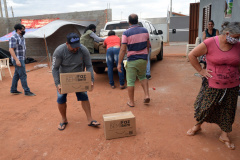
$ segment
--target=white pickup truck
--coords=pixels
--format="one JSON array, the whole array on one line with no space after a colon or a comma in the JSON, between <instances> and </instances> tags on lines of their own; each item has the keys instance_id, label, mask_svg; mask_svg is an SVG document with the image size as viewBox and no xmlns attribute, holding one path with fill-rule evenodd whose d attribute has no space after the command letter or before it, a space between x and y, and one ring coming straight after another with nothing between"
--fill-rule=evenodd
<instances>
[{"instance_id":1,"label":"white pickup truck","mask_svg":"<svg viewBox=\"0 0 240 160\"><path fill-rule=\"evenodd\" d=\"M151 60L154 59L158 60L158 61L163 59L163 43L162 30L158 30L158 32L153 25L149 21L145 20L139 20L139 25L147 29L149 33L149 35L151 46ZM116 35L120 37L121 37L124 31L129 28L129 24L128 21L113 21L111 22L107 22L104 28L100 32L100 37L105 37L107 36L109 31L111 30L115 31ZM102 54L94 53L96 54L91 54L91 57L94 71L97 73L103 73L106 67L107 67L106 62L106 54Z\"/></svg>"}]
</instances>

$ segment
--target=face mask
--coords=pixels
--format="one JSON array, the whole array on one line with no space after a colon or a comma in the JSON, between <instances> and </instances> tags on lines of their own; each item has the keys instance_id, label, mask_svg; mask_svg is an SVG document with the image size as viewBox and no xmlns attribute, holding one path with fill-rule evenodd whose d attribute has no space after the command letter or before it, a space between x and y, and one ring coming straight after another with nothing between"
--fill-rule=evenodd
<instances>
[{"instance_id":1,"label":"face mask","mask_svg":"<svg viewBox=\"0 0 240 160\"><path fill-rule=\"evenodd\" d=\"M228 35L226 38L227 42L231 44L235 44L239 42L239 39L231 37Z\"/></svg>"},{"instance_id":2,"label":"face mask","mask_svg":"<svg viewBox=\"0 0 240 160\"><path fill-rule=\"evenodd\" d=\"M21 31L21 32L22 37L25 33L25 31Z\"/></svg>"}]
</instances>

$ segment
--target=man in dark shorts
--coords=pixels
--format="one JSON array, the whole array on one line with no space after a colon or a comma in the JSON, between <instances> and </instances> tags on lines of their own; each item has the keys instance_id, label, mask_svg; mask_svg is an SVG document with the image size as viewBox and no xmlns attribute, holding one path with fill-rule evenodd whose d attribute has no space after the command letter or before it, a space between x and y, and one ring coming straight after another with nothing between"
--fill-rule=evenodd
<instances>
[{"instance_id":1,"label":"man in dark shorts","mask_svg":"<svg viewBox=\"0 0 240 160\"><path fill-rule=\"evenodd\" d=\"M69 33L67 36L67 42L57 47L53 55L52 72L55 84L57 88L57 94L58 96L57 101L59 110L62 117L62 121L60 123L58 127L59 130L63 130L67 127L68 122L66 114L67 103L66 105L67 98L67 94L60 94L61 89L60 80L60 73L82 72L83 71L83 63L85 64L86 68L87 71L91 72L92 85L92 89L93 87L94 78L93 69L91 61L90 54L87 48L84 46L80 44L80 37L75 33ZM93 119L91 115L91 111L90 104L88 97L87 92L76 92L77 100L82 102L82 107L84 110L86 114L89 126L93 126L95 127L101 124Z\"/></svg>"}]
</instances>

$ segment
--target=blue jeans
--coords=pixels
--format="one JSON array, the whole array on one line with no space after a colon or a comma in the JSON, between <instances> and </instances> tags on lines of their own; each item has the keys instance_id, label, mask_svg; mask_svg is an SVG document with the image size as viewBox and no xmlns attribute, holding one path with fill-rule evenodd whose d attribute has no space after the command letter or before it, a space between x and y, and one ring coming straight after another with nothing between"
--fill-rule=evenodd
<instances>
[{"instance_id":1,"label":"blue jeans","mask_svg":"<svg viewBox=\"0 0 240 160\"><path fill-rule=\"evenodd\" d=\"M150 69L151 57L151 48L149 48L148 60L147 65L146 71L146 75L151 75Z\"/></svg>"},{"instance_id":2,"label":"blue jeans","mask_svg":"<svg viewBox=\"0 0 240 160\"><path fill-rule=\"evenodd\" d=\"M20 78L21 82L21 83L25 93L28 92L30 92L30 90L27 84L27 76L25 68L25 62L24 60L20 60L21 66L17 66L16 63L16 62L14 59L13 62L12 62L15 67L15 70L14 75L12 80L12 84L10 92L16 92L17 90L18 81Z\"/></svg>"},{"instance_id":3,"label":"blue jeans","mask_svg":"<svg viewBox=\"0 0 240 160\"><path fill-rule=\"evenodd\" d=\"M77 92L75 93L78 101L88 101L89 100L88 97L87 92ZM67 102L67 94L60 94L57 90L57 97L58 95L57 102L58 104L62 104Z\"/></svg>"},{"instance_id":4,"label":"blue jeans","mask_svg":"<svg viewBox=\"0 0 240 160\"><path fill-rule=\"evenodd\" d=\"M117 48L111 47L107 49L106 61L107 63L108 68L108 72L109 82L111 86L114 86L113 74L114 60L116 64L118 64L118 60L120 48ZM124 66L122 62L122 73L118 72L120 84L122 87L124 84L124 70L123 68Z\"/></svg>"}]
</instances>

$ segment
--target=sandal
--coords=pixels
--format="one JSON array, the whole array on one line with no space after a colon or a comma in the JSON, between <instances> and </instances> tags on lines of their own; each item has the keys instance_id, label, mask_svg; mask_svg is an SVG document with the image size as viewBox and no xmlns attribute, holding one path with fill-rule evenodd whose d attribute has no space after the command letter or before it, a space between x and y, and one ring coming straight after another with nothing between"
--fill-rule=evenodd
<instances>
[{"instance_id":1,"label":"sandal","mask_svg":"<svg viewBox=\"0 0 240 160\"><path fill-rule=\"evenodd\" d=\"M144 102L145 104L150 102L150 98L146 98L145 100L144 98Z\"/></svg>"},{"instance_id":2,"label":"sandal","mask_svg":"<svg viewBox=\"0 0 240 160\"><path fill-rule=\"evenodd\" d=\"M69 122L62 122L64 123L60 123L59 125L61 128L58 127L58 130L63 131L66 127L68 123Z\"/></svg>"},{"instance_id":3,"label":"sandal","mask_svg":"<svg viewBox=\"0 0 240 160\"><path fill-rule=\"evenodd\" d=\"M234 150L235 148L234 144L229 141L230 140L225 140L221 138L221 135L219 138L219 142L220 141L225 144L228 149Z\"/></svg>"},{"instance_id":4,"label":"sandal","mask_svg":"<svg viewBox=\"0 0 240 160\"><path fill-rule=\"evenodd\" d=\"M128 88L125 86L120 86L120 90L121 88L122 90Z\"/></svg>"},{"instance_id":5,"label":"sandal","mask_svg":"<svg viewBox=\"0 0 240 160\"><path fill-rule=\"evenodd\" d=\"M195 131L191 128L191 129L188 130L187 133L188 136L193 136L198 132L202 130L201 128L200 128Z\"/></svg>"},{"instance_id":6,"label":"sandal","mask_svg":"<svg viewBox=\"0 0 240 160\"><path fill-rule=\"evenodd\" d=\"M134 107L134 105L130 105L128 101L127 104L129 107Z\"/></svg>"},{"instance_id":7,"label":"sandal","mask_svg":"<svg viewBox=\"0 0 240 160\"><path fill-rule=\"evenodd\" d=\"M97 127L101 124L95 120L93 120L90 122L91 123L87 125L93 127Z\"/></svg>"},{"instance_id":8,"label":"sandal","mask_svg":"<svg viewBox=\"0 0 240 160\"><path fill-rule=\"evenodd\" d=\"M117 88L113 85L113 86L110 87L113 89Z\"/></svg>"}]
</instances>

